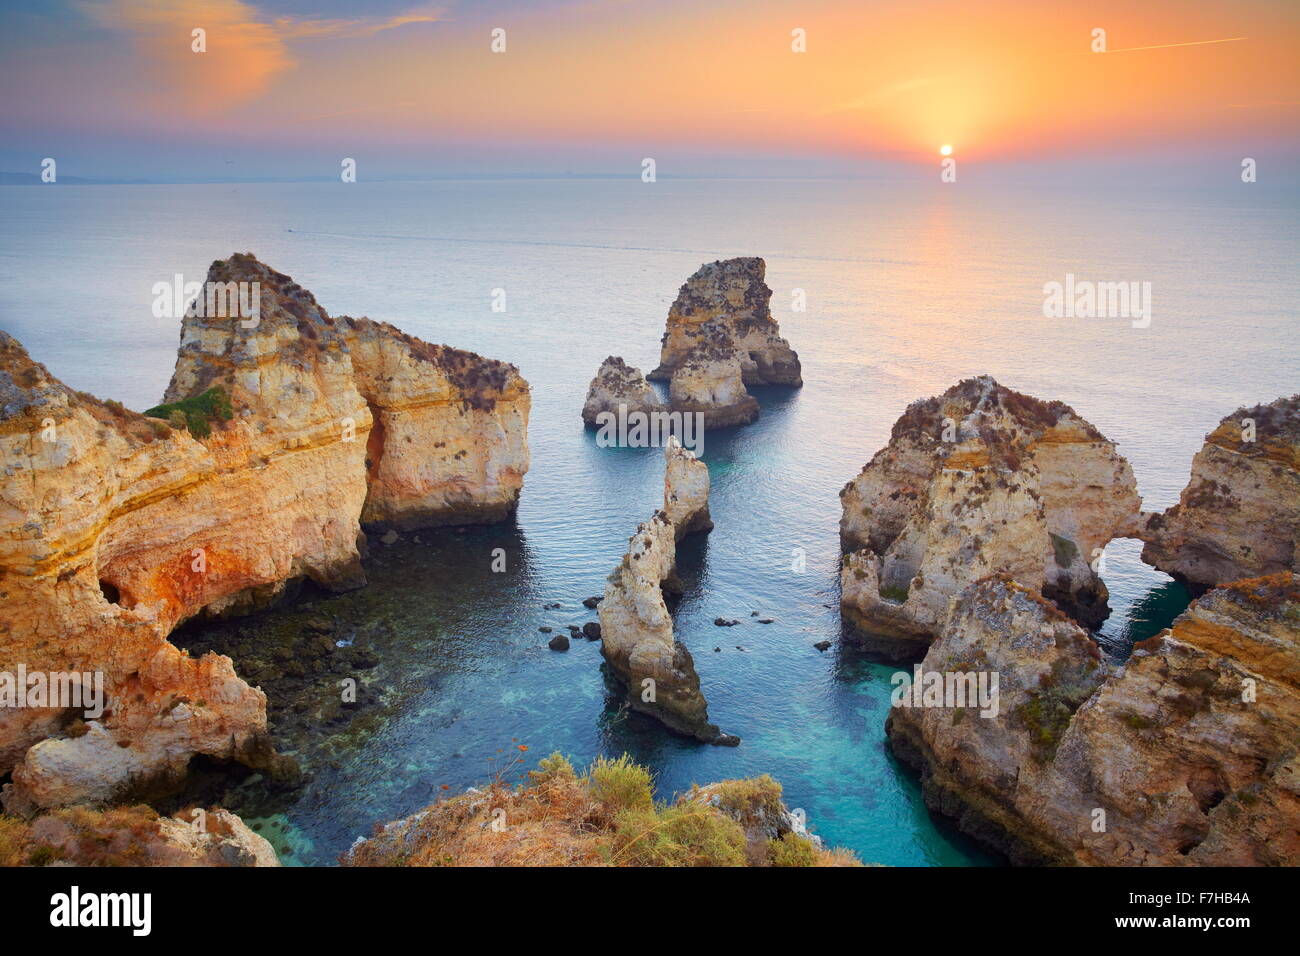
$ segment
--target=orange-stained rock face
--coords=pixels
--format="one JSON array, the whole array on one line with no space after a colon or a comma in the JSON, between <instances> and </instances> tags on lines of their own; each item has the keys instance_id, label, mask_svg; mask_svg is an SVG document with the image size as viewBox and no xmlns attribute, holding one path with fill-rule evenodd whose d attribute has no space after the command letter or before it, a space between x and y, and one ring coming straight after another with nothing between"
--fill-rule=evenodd
<instances>
[{"instance_id":1,"label":"orange-stained rock face","mask_svg":"<svg viewBox=\"0 0 1300 956\"><path fill-rule=\"evenodd\" d=\"M166 641L171 629L189 616L244 611L276 597L290 580L306 577L331 590L364 585L358 547L363 517L426 524L500 519L512 513L527 466L528 386L511 366L421 342L366 320L334 320L305 289L251 257L238 255L212 265L209 281L257 281L260 287L259 321L248 329L236 318L186 317L168 402L180 401L219 386L229 394L234 415L202 438L69 389L30 359L12 336L0 335L0 671L101 671L109 709L82 734L62 734L72 711L0 708L0 772L14 771L6 802L18 808L115 799L130 787L176 778L194 753L239 759L277 772L286 769L265 744L265 696L238 679L228 658L210 655L196 661ZM384 429L378 466L367 476L373 406L394 421ZM387 368L372 367L378 353L386 355Z\"/></svg>"}]
</instances>

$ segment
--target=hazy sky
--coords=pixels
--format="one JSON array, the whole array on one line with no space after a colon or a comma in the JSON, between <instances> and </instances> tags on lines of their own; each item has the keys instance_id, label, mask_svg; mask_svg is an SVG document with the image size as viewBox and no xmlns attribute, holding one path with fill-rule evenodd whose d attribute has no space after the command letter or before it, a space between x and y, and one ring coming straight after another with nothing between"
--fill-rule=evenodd
<instances>
[{"instance_id":1,"label":"hazy sky","mask_svg":"<svg viewBox=\"0 0 1300 956\"><path fill-rule=\"evenodd\" d=\"M342 157L356 157L362 178L477 173L639 172L642 157L655 157L661 175L843 174L937 164L939 145L950 142L959 161L977 165L1103 164L1156 168L1254 157L1295 177L1300 167L1300 4L1294 0L1047 3L1039 0L871 2L867 0L528 0L417 2L315 0L5 0L0 18L0 170L38 172L42 156L57 157L60 175L174 180L335 177ZM506 53L491 52L491 30L506 30ZM206 30L206 53L191 51L193 29ZM1095 28L1105 29L1106 54L1091 52ZM791 51L794 29L806 31L806 53Z\"/></svg>"}]
</instances>

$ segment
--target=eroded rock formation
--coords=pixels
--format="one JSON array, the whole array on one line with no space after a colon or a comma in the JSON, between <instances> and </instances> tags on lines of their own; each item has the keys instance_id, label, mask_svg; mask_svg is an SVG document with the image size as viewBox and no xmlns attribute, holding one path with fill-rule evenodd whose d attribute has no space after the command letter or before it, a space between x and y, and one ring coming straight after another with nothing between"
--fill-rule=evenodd
<instances>
[{"instance_id":1,"label":"eroded rock formation","mask_svg":"<svg viewBox=\"0 0 1300 956\"><path fill-rule=\"evenodd\" d=\"M1200 590L1230 581L1300 568L1300 394L1264 405L1240 409L1221 420L1193 460L1191 477L1177 504L1163 513L1145 513L1142 534L1145 541L1142 560Z\"/></svg>"},{"instance_id":2,"label":"eroded rock formation","mask_svg":"<svg viewBox=\"0 0 1300 956\"><path fill-rule=\"evenodd\" d=\"M888 656L916 656L944 626L949 600L978 578L1000 571L1043 593L1079 620L1093 626L1107 617L1107 590L1091 565L1112 537L1135 535L1141 506L1131 469L1112 443L1065 404L1043 402L1001 386L988 376L962 381L939 397L914 402L894 425L889 442L842 491L841 537L845 553L841 570L842 612L864 642Z\"/></svg>"},{"instance_id":3,"label":"eroded rock formation","mask_svg":"<svg viewBox=\"0 0 1300 956\"><path fill-rule=\"evenodd\" d=\"M716 428L747 424L758 418L759 404L747 391L746 385L802 385L799 358L782 336L768 305L772 293L764 281L766 263L759 257L720 260L701 267L681 288L669 314L662 345L660 365L647 377L670 382L670 405L674 411L703 414L705 427Z\"/></svg>"},{"instance_id":4,"label":"eroded rock formation","mask_svg":"<svg viewBox=\"0 0 1300 956\"><path fill-rule=\"evenodd\" d=\"M710 531L713 526L708 505L710 481L707 465L698 459L694 453L685 449L675 436L670 436L665 445L664 511L673 526L676 541L690 533Z\"/></svg>"},{"instance_id":5,"label":"eroded rock formation","mask_svg":"<svg viewBox=\"0 0 1300 956\"><path fill-rule=\"evenodd\" d=\"M499 518L512 511L527 462L528 390L513 367L420 342L367 320L333 319L295 282L245 254L212 265L208 282L257 282L261 288L258 319L186 317L168 403L185 403L219 389L229 400L230 415L186 427L185 406L171 410L176 428L69 389L29 358L15 339L0 335L0 670L102 672L108 709L73 735L63 731L75 714L63 708L0 711L0 772L14 771L5 804L26 809L75 802L103 803L175 781L195 754L238 760L279 773L292 772L266 743L264 695L238 678L226 656L191 658L166 641L176 624L199 613L227 613L257 607L303 576L333 590L364 584L358 547L362 519L435 524Z\"/></svg>"},{"instance_id":6,"label":"eroded rock formation","mask_svg":"<svg viewBox=\"0 0 1300 956\"><path fill-rule=\"evenodd\" d=\"M638 527L620 564L608 578L604 596L598 606L604 659L627 691L627 705L656 718L675 732L714 744L735 745L740 739L722 732L708 721L707 706L690 652L673 634L673 621L664 597L664 588L676 589L676 540L689 531L712 528L707 509L708 469L671 438L665 449L666 466L664 508ZM680 535L673 514L685 523Z\"/></svg>"},{"instance_id":7,"label":"eroded rock formation","mask_svg":"<svg viewBox=\"0 0 1300 956\"><path fill-rule=\"evenodd\" d=\"M653 380L668 380L695 350L724 351L735 356L740 363L744 385L802 385L801 370L797 354L781 336L778 324L772 317L769 304L772 293L765 282L765 261L757 256L716 261L703 265L681 288L668 316L667 328L663 338L660 364L648 377Z\"/></svg>"},{"instance_id":8,"label":"eroded rock formation","mask_svg":"<svg viewBox=\"0 0 1300 956\"><path fill-rule=\"evenodd\" d=\"M923 669L948 673L992 670L1000 676L998 716L986 718L967 707L893 707L886 726L894 752L921 771L926 803L1017 862L1104 865L1297 865L1300 854L1300 582L1292 572L1237 582L1209 593L1192 604L1170 629L1136 646L1126 665L1108 669L1089 635L1034 592L1000 576L979 582L957 598L948 626L927 652Z\"/></svg>"},{"instance_id":9,"label":"eroded rock formation","mask_svg":"<svg viewBox=\"0 0 1300 956\"><path fill-rule=\"evenodd\" d=\"M610 356L605 359L590 385L582 413L584 424L595 428L599 423L598 418L603 412L618 415L621 405L625 414L639 413L644 414L665 410L663 403L638 369L627 365L621 357Z\"/></svg>"},{"instance_id":10,"label":"eroded rock formation","mask_svg":"<svg viewBox=\"0 0 1300 956\"><path fill-rule=\"evenodd\" d=\"M748 392L742 380L741 364L736 356L725 351L700 348L689 353L673 372L670 384L670 404L673 411L688 414L700 414L705 428L721 428L747 424L756 420L760 412L758 402Z\"/></svg>"}]
</instances>

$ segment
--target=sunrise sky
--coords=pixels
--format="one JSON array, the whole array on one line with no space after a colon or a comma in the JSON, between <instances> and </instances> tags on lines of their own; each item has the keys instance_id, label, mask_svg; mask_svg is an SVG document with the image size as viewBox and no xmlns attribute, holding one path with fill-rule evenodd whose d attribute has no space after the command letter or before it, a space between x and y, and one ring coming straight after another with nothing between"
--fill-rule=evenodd
<instances>
[{"instance_id":1,"label":"sunrise sky","mask_svg":"<svg viewBox=\"0 0 1300 956\"><path fill-rule=\"evenodd\" d=\"M337 177L339 156L356 157L363 174L373 178L463 173L621 173L654 156L662 175L844 174L935 163L942 143L967 164L1220 162L1224 157L1254 156L1296 175L1300 153L1300 4L1293 0L1043 3L1034 0L870 2L866 0L663 0L526 0L421 2L313 0L7 0L0 15L0 170L36 172L42 156L57 156L64 176L171 180ZM191 30L207 30L207 53L191 53ZM1093 28L1106 30L1107 54L1090 52ZM490 52L492 28L506 29L506 53ZM791 52L793 29L806 30L807 53Z\"/></svg>"}]
</instances>

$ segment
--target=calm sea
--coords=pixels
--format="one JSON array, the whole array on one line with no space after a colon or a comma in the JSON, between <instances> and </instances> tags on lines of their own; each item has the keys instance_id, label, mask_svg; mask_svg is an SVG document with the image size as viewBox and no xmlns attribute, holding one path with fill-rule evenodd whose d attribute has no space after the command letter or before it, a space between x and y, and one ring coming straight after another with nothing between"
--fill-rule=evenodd
<instances>
[{"instance_id":1,"label":"calm sea","mask_svg":"<svg viewBox=\"0 0 1300 956\"><path fill-rule=\"evenodd\" d=\"M363 726L282 740L310 770L306 787L267 810L248 781L227 796L299 863L327 863L371 825L424 807L442 788L473 786L524 744L523 769L554 749L581 761L626 750L655 770L661 795L717 779L770 772L819 834L875 863L955 866L991 862L927 815L914 780L887 755L883 734L892 670L841 646L837 608L838 492L884 442L906 404L980 372L1034 396L1065 401L1121 445L1150 509L1174 503L1205 432L1236 407L1300 391L1300 240L1296 201L1242 186L1213 193L1081 191L861 182L566 179L408 183L6 187L0 190L0 324L69 385L143 409L159 401L173 366L179 323L151 316L152 285L176 274L200 281L212 259L249 250L314 292L331 314L371 315L417 335L516 363L533 386L532 461L515 527L425 534L373 552L370 589L337 598L302 598L345 624L381 661L369 676L385 706ZM636 525L661 504L660 451L599 449L578 417L587 385L602 359L614 353L645 370L655 366L666 314L680 284L703 262L742 254L766 257L774 314L804 364L803 390L759 390L764 415L754 427L708 434L703 452L712 473L714 533L682 551L687 593L675 618L679 635L693 651L714 721L745 739L737 750L695 745L629 720L608 705L597 645L578 640L566 655L549 651L538 628L594 620L579 601L601 591ZM1136 545L1117 541L1107 552L1113 614L1100 635L1113 654L1167 622L1183 603L1180 589L1138 562ZM1151 282L1152 324L1140 330L1124 319L1044 319L1043 283L1077 279ZM256 626L296 627L306 611L290 605ZM510 556L508 574L489 572L490 550L501 545ZM505 289L507 311L492 312L493 289ZM791 311L796 288L806 295L807 311ZM741 619L739 627L714 627L717 616Z\"/></svg>"}]
</instances>

